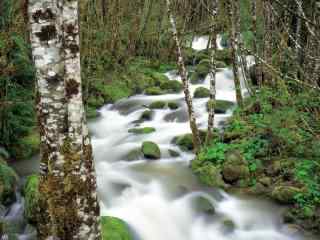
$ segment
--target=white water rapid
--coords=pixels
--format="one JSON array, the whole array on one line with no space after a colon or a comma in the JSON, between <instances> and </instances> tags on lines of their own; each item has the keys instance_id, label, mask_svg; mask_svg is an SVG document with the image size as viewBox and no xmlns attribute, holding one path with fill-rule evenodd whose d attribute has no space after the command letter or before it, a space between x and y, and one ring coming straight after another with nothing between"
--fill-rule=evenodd
<instances>
[{"instance_id":1,"label":"white water rapid","mask_svg":"<svg viewBox=\"0 0 320 240\"><path fill-rule=\"evenodd\" d=\"M101 201L102 215L114 216L124 220L129 224L137 239L142 240L289 240L303 239L302 237L291 234L290 228L281 223L281 208L263 200L247 199L231 196L218 189L211 189L201 186L188 168L190 160L195 156L191 153L181 152L176 146L170 143L173 137L190 132L183 95L181 93L153 96L137 95L102 108L100 118L90 124L90 129L92 133L96 168L98 179L98 190ZM176 110L154 110L154 115L152 121L146 121L138 125L140 127L154 127L157 131L151 134L139 135L128 133L128 129L136 127L136 121L145 109L142 105L147 105L156 100L175 101L179 104L180 108ZM217 74L217 98L236 102L232 73L229 69L221 69ZM126 156L130 151L141 147L142 141L153 141L159 145L162 155L161 160L151 161L141 157L133 161L126 160ZM207 118L207 113L205 105L208 99L194 99L194 104L199 126L205 129ZM217 115L215 124L217 126L233 113L230 110L227 114ZM200 49L208 43L204 39L198 38L194 44L195 48ZM215 215L203 207L203 199L215 208ZM191 86L192 93L199 86L209 87L209 77L201 84ZM168 153L169 148L181 153L180 157L172 158ZM171 79L180 79L172 71L166 74Z\"/></svg>"}]
</instances>

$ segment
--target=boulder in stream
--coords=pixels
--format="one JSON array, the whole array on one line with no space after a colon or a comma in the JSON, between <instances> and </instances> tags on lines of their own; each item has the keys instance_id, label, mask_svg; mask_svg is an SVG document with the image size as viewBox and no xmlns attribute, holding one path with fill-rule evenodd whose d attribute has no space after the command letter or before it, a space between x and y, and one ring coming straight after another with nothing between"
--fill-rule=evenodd
<instances>
[{"instance_id":1,"label":"boulder in stream","mask_svg":"<svg viewBox=\"0 0 320 240\"><path fill-rule=\"evenodd\" d=\"M178 136L173 139L172 142L177 145L183 150L185 151L189 151L193 150L194 147L193 144L192 134L183 134L185 135Z\"/></svg>"},{"instance_id":2,"label":"boulder in stream","mask_svg":"<svg viewBox=\"0 0 320 240\"><path fill-rule=\"evenodd\" d=\"M195 90L194 94L194 98L208 98L210 95L210 90L204 87L199 87Z\"/></svg>"},{"instance_id":3,"label":"boulder in stream","mask_svg":"<svg viewBox=\"0 0 320 240\"><path fill-rule=\"evenodd\" d=\"M102 236L102 240L133 240L133 238L132 233L131 233L127 223L126 224L123 220L113 217L105 216L101 217Z\"/></svg>"},{"instance_id":4,"label":"boulder in stream","mask_svg":"<svg viewBox=\"0 0 320 240\"><path fill-rule=\"evenodd\" d=\"M154 101L156 102L152 102L149 106L150 109L164 109L166 107L167 103L163 101Z\"/></svg>"},{"instance_id":5,"label":"boulder in stream","mask_svg":"<svg viewBox=\"0 0 320 240\"><path fill-rule=\"evenodd\" d=\"M132 128L128 130L129 133L140 134L148 134L152 133L156 131L156 129L152 127L146 127L142 128Z\"/></svg>"},{"instance_id":6,"label":"boulder in stream","mask_svg":"<svg viewBox=\"0 0 320 240\"><path fill-rule=\"evenodd\" d=\"M178 92L182 91L183 87L182 83L180 81L176 80L168 80L170 81L166 81L162 83L161 82L160 88L167 93L180 93Z\"/></svg>"},{"instance_id":7,"label":"boulder in stream","mask_svg":"<svg viewBox=\"0 0 320 240\"><path fill-rule=\"evenodd\" d=\"M148 121L152 120L153 112L149 110L145 110L141 115L140 118L141 121Z\"/></svg>"},{"instance_id":8,"label":"boulder in stream","mask_svg":"<svg viewBox=\"0 0 320 240\"><path fill-rule=\"evenodd\" d=\"M168 102L168 106L171 110L175 110L179 108L179 107L178 103L174 102Z\"/></svg>"},{"instance_id":9,"label":"boulder in stream","mask_svg":"<svg viewBox=\"0 0 320 240\"><path fill-rule=\"evenodd\" d=\"M235 104L233 102L224 100L216 100L215 103L214 107L216 115L217 114L224 114L226 113L228 109L232 108ZM207 106L207 110L209 110L213 104L212 100L209 100L207 103L206 108Z\"/></svg>"},{"instance_id":10,"label":"boulder in stream","mask_svg":"<svg viewBox=\"0 0 320 240\"><path fill-rule=\"evenodd\" d=\"M146 89L145 92L146 95L159 95L164 94L164 91L159 87L150 87Z\"/></svg>"},{"instance_id":11,"label":"boulder in stream","mask_svg":"<svg viewBox=\"0 0 320 240\"><path fill-rule=\"evenodd\" d=\"M156 143L149 141L145 141L147 142L143 142L141 149L142 152L145 157L149 159L160 159L161 157L161 152L159 147Z\"/></svg>"}]
</instances>

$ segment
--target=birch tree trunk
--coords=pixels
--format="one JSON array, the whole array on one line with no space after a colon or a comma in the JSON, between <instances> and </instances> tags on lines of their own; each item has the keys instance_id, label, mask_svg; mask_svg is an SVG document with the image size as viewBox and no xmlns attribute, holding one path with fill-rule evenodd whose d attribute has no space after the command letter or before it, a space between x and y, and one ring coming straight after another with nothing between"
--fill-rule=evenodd
<instances>
[{"instance_id":1,"label":"birch tree trunk","mask_svg":"<svg viewBox=\"0 0 320 240\"><path fill-rule=\"evenodd\" d=\"M78 12L78 0L73 0L29 0L29 18L32 52L37 72L37 87L38 94L37 99L38 117L41 139L40 190L40 211L38 221L38 239L81 240L93 240L100 239L99 218L99 208L96 190L96 181L94 169L91 144L87 128L82 99L80 67Z\"/></svg>"},{"instance_id":2,"label":"birch tree trunk","mask_svg":"<svg viewBox=\"0 0 320 240\"><path fill-rule=\"evenodd\" d=\"M210 77L210 96L209 101L210 101L208 105L209 107L208 124L208 129L206 139L206 144L209 144L213 137L214 123L215 114L216 96L216 61L217 39L217 25L218 4L217 0L213 0L212 3L212 17L211 38L211 59L210 64L211 62Z\"/></svg>"},{"instance_id":3,"label":"birch tree trunk","mask_svg":"<svg viewBox=\"0 0 320 240\"><path fill-rule=\"evenodd\" d=\"M238 48L239 50L238 41L240 33L236 31L237 27L237 21L240 21L240 19L237 19L235 12L235 6L238 6L238 1L240 0L228 0L227 3L227 9L230 25L230 34L229 32L230 38L232 56L232 60L234 79L236 95L236 99L239 106L242 106L242 95L240 82L239 73L239 63L237 53Z\"/></svg>"},{"instance_id":4,"label":"birch tree trunk","mask_svg":"<svg viewBox=\"0 0 320 240\"><path fill-rule=\"evenodd\" d=\"M172 34L177 47L178 59L179 73L181 77L183 85L186 104L187 104L189 119L191 131L192 131L194 148L196 153L198 153L201 145L201 142L199 133L194 112L192 101L192 99L189 88L189 81L187 76L187 72L185 67L184 60L182 53L180 39L179 40L176 24L176 22L171 10L171 1L167 0L167 5L168 15L170 19L171 27Z\"/></svg>"}]
</instances>

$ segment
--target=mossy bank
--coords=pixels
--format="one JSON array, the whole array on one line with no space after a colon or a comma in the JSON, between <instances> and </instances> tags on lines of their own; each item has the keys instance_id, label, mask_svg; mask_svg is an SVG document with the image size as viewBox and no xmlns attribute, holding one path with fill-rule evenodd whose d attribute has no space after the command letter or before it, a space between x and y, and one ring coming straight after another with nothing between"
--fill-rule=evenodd
<instances>
[{"instance_id":1,"label":"mossy bank","mask_svg":"<svg viewBox=\"0 0 320 240\"><path fill-rule=\"evenodd\" d=\"M307 93L297 93L293 96L275 92L268 89L262 89L259 93L245 100L244 107L236 109L233 116L226 123L223 133L212 142L208 147L204 147L196 159L192 161L192 169L202 182L213 187L221 187L227 190L237 189L249 194L264 195L286 206L290 206L283 216L286 223L299 225L305 229L320 233L320 126L319 122L320 102L317 92L311 90Z\"/></svg>"}]
</instances>

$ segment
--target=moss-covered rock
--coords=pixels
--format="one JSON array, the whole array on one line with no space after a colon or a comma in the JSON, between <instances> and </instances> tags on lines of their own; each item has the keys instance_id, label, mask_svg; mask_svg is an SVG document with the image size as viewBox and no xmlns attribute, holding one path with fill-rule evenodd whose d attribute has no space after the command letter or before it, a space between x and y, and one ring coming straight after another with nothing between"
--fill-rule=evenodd
<instances>
[{"instance_id":1,"label":"moss-covered rock","mask_svg":"<svg viewBox=\"0 0 320 240\"><path fill-rule=\"evenodd\" d=\"M17 185L18 179L18 177L14 170L10 167L4 163L0 163L0 204L2 204L6 206L11 204L16 200L16 196L15 193Z\"/></svg>"},{"instance_id":2,"label":"moss-covered rock","mask_svg":"<svg viewBox=\"0 0 320 240\"><path fill-rule=\"evenodd\" d=\"M152 71L151 76L154 80L155 82L155 86L160 86L164 83L169 82L170 80L167 76L162 73L157 72L153 72Z\"/></svg>"},{"instance_id":3,"label":"moss-covered rock","mask_svg":"<svg viewBox=\"0 0 320 240\"><path fill-rule=\"evenodd\" d=\"M214 206L211 201L207 198L202 196L198 196L200 197L196 197L193 202L194 208L197 212L199 212L211 215L215 214L215 210Z\"/></svg>"},{"instance_id":4,"label":"moss-covered rock","mask_svg":"<svg viewBox=\"0 0 320 240\"><path fill-rule=\"evenodd\" d=\"M145 157L149 159L160 159L161 157L161 152L159 147L156 143L149 141L145 141L147 142L143 142L141 149L142 152Z\"/></svg>"},{"instance_id":5,"label":"moss-covered rock","mask_svg":"<svg viewBox=\"0 0 320 240\"><path fill-rule=\"evenodd\" d=\"M302 193L302 190L299 188L293 186L287 185L279 185L274 188L271 195L272 195L272 197L281 203L287 204L290 203L294 203L294 198L297 194Z\"/></svg>"},{"instance_id":6,"label":"moss-covered rock","mask_svg":"<svg viewBox=\"0 0 320 240\"><path fill-rule=\"evenodd\" d=\"M149 134L156 131L156 129L152 127L145 127L143 128L133 128L128 130L129 133L140 134Z\"/></svg>"},{"instance_id":7,"label":"moss-covered rock","mask_svg":"<svg viewBox=\"0 0 320 240\"><path fill-rule=\"evenodd\" d=\"M141 159L142 156L143 158L143 154L140 148L136 149L134 149L129 152L125 157L124 155L124 159L129 161L133 161Z\"/></svg>"},{"instance_id":8,"label":"moss-covered rock","mask_svg":"<svg viewBox=\"0 0 320 240\"><path fill-rule=\"evenodd\" d=\"M172 140L173 143L179 146L182 150L186 151L190 151L194 149L193 142L192 134L184 134L184 135L176 137Z\"/></svg>"},{"instance_id":9,"label":"moss-covered rock","mask_svg":"<svg viewBox=\"0 0 320 240\"><path fill-rule=\"evenodd\" d=\"M145 92L146 95L159 95L164 94L164 91L159 87L150 87L146 89Z\"/></svg>"},{"instance_id":10,"label":"moss-covered rock","mask_svg":"<svg viewBox=\"0 0 320 240\"><path fill-rule=\"evenodd\" d=\"M181 91L182 91L183 87L182 83L180 81L174 80L168 80L170 81L166 81L162 83L161 82L160 88L164 91L170 93L177 93Z\"/></svg>"},{"instance_id":11,"label":"moss-covered rock","mask_svg":"<svg viewBox=\"0 0 320 240\"><path fill-rule=\"evenodd\" d=\"M174 150L170 149L168 151L171 157L179 157L180 155L180 153Z\"/></svg>"},{"instance_id":12,"label":"moss-covered rock","mask_svg":"<svg viewBox=\"0 0 320 240\"><path fill-rule=\"evenodd\" d=\"M210 96L210 90L204 87L199 87L195 90L194 94L194 98L206 98Z\"/></svg>"},{"instance_id":13,"label":"moss-covered rock","mask_svg":"<svg viewBox=\"0 0 320 240\"><path fill-rule=\"evenodd\" d=\"M130 231L128 226L124 221L114 217L104 216L105 217L101 217L102 239L103 240L133 240L133 237Z\"/></svg>"},{"instance_id":14,"label":"moss-covered rock","mask_svg":"<svg viewBox=\"0 0 320 240\"><path fill-rule=\"evenodd\" d=\"M164 109L167 105L167 103L163 101L156 101L154 102L149 105L150 110L151 109Z\"/></svg>"},{"instance_id":15,"label":"moss-covered rock","mask_svg":"<svg viewBox=\"0 0 320 240\"><path fill-rule=\"evenodd\" d=\"M233 102L224 100L216 100L215 103L215 107L214 105L215 111L215 113L220 114L224 114L226 113L228 109L232 108L235 104ZM209 100L207 103L207 110L209 110L213 104L212 100Z\"/></svg>"},{"instance_id":16,"label":"moss-covered rock","mask_svg":"<svg viewBox=\"0 0 320 240\"><path fill-rule=\"evenodd\" d=\"M247 178L250 174L250 173L247 161L244 160L240 153L236 151L232 151L232 152L227 153L225 158L226 158L225 162L223 163L222 170L223 178L224 178L226 182L230 183L243 179Z\"/></svg>"},{"instance_id":17,"label":"moss-covered rock","mask_svg":"<svg viewBox=\"0 0 320 240\"><path fill-rule=\"evenodd\" d=\"M21 159L26 159L30 158L39 152L40 141L40 137L39 133L37 129L34 129L30 134L26 136L21 139L22 147L23 148L18 150L20 153L18 158Z\"/></svg>"},{"instance_id":18,"label":"moss-covered rock","mask_svg":"<svg viewBox=\"0 0 320 240\"><path fill-rule=\"evenodd\" d=\"M208 50L201 50L203 51L198 51L195 53L194 60L194 64L199 64L202 60L207 59L211 58L210 57L210 55Z\"/></svg>"},{"instance_id":19,"label":"moss-covered rock","mask_svg":"<svg viewBox=\"0 0 320 240\"><path fill-rule=\"evenodd\" d=\"M200 181L205 184L212 187L224 187L225 185L225 184L222 177L221 171L218 167L208 163L199 168L196 169L195 172L199 177Z\"/></svg>"},{"instance_id":20,"label":"moss-covered rock","mask_svg":"<svg viewBox=\"0 0 320 240\"><path fill-rule=\"evenodd\" d=\"M222 231L226 234L230 234L235 231L236 226L234 222L230 219L224 219L222 222Z\"/></svg>"},{"instance_id":21,"label":"moss-covered rock","mask_svg":"<svg viewBox=\"0 0 320 240\"><path fill-rule=\"evenodd\" d=\"M189 79L192 84L196 84L200 83L204 81L204 79L200 77L200 76L197 72L193 72L189 75Z\"/></svg>"},{"instance_id":22,"label":"moss-covered rock","mask_svg":"<svg viewBox=\"0 0 320 240\"><path fill-rule=\"evenodd\" d=\"M175 110L179 108L179 107L178 103L174 102L170 102L169 101L168 106L171 110Z\"/></svg>"},{"instance_id":23,"label":"moss-covered rock","mask_svg":"<svg viewBox=\"0 0 320 240\"><path fill-rule=\"evenodd\" d=\"M145 110L141 115L140 118L141 121L148 121L152 120L153 112L149 110Z\"/></svg>"},{"instance_id":24,"label":"moss-covered rock","mask_svg":"<svg viewBox=\"0 0 320 240\"><path fill-rule=\"evenodd\" d=\"M207 60L203 61L202 61L196 66L195 71L198 75L198 77L203 78L201 79L207 78L205 77L209 74L210 70L210 65Z\"/></svg>"},{"instance_id":25,"label":"moss-covered rock","mask_svg":"<svg viewBox=\"0 0 320 240\"><path fill-rule=\"evenodd\" d=\"M39 194L38 188L39 184L39 179L37 175L32 175L27 178L27 180L24 188L25 204L25 210L24 214L26 218L30 223L35 224L37 215L39 212L38 206Z\"/></svg>"},{"instance_id":26,"label":"moss-covered rock","mask_svg":"<svg viewBox=\"0 0 320 240\"><path fill-rule=\"evenodd\" d=\"M219 61L225 63L226 65L230 65L232 61L231 54L231 53L230 49L222 49L224 50L220 50L216 51L216 57L217 61Z\"/></svg>"}]
</instances>

